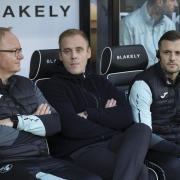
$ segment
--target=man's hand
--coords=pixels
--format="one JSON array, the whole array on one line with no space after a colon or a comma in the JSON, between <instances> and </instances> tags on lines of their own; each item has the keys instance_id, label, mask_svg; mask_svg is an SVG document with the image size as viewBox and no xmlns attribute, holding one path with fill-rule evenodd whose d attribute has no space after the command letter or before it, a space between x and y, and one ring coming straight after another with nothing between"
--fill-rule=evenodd
<instances>
[{"instance_id":1,"label":"man's hand","mask_svg":"<svg viewBox=\"0 0 180 180\"><path fill-rule=\"evenodd\" d=\"M42 115L51 114L50 107L46 102L45 104L43 104L39 105L37 109L33 114L34 115Z\"/></svg>"},{"instance_id":2,"label":"man's hand","mask_svg":"<svg viewBox=\"0 0 180 180\"><path fill-rule=\"evenodd\" d=\"M82 112L77 114L77 115L86 119L87 119L88 115L86 111L84 111Z\"/></svg>"},{"instance_id":3,"label":"man's hand","mask_svg":"<svg viewBox=\"0 0 180 180\"><path fill-rule=\"evenodd\" d=\"M33 114L34 115L40 115L51 114L50 107L48 104L42 104L40 105L39 105L37 109ZM13 123L10 118L4 118L6 119L1 119L0 121L0 125L9 126L9 127L13 127Z\"/></svg>"},{"instance_id":4,"label":"man's hand","mask_svg":"<svg viewBox=\"0 0 180 180\"><path fill-rule=\"evenodd\" d=\"M112 99L108 99L105 105L105 108L111 108L117 106L117 101L115 99L111 98Z\"/></svg>"},{"instance_id":5,"label":"man's hand","mask_svg":"<svg viewBox=\"0 0 180 180\"><path fill-rule=\"evenodd\" d=\"M0 121L0 125L9 126L9 127L13 127L13 123L10 118L5 118L7 119L1 119Z\"/></svg>"}]
</instances>

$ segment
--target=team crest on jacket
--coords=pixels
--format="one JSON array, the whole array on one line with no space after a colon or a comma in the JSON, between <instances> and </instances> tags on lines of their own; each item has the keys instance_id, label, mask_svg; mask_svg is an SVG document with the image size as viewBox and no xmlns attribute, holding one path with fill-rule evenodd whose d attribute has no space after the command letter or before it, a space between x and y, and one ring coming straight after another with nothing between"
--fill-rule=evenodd
<instances>
[{"instance_id":1,"label":"team crest on jacket","mask_svg":"<svg viewBox=\"0 0 180 180\"><path fill-rule=\"evenodd\" d=\"M13 164L7 164L3 166L0 168L0 173L3 173L1 174L9 172L12 168L13 166Z\"/></svg>"},{"instance_id":2,"label":"team crest on jacket","mask_svg":"<svg viewBox=\"0 0 180 180\"><path fill-rule=\"evenodd\" d=\"M163 99L168 95L168 92L164 92L163 95L160 96L162 100Z\"/></svg>"}]
</instances>

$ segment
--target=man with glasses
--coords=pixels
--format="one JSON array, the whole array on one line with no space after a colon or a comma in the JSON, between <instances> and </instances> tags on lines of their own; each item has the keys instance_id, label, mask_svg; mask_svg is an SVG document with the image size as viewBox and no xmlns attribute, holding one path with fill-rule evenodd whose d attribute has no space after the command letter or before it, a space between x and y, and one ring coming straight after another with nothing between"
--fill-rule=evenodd
<instances>
[{"instance_id":1,"label":"man with glasses","mask_svg":"<svg viewBox=\"0 0 180 180\"><path fill-rule=\"evenodd\" d=\"M63 160L59 160L55 159L50 156L47 142L45 137L60 132L61 129L60 118L57 112L50 106L37 87L28 79L14 74L20 70L21 61L23 58L22 51L20 43L17 37L12 33L10 28L0 27L0 179L26 179L30 180L34 179L49 180L60 180L60 177L70 180L101 180L101 178L82 169L70 164L70 163Z\"/></svg>"},{"instance_id":2,"label":"man with glasses","mask_svg":"<svg viewBox=\"0 0 180 180\"><path fill-rule=\"evenodd\" d=\"M156 51L158 48L158 41L161 36L167 31L171 30L175 30L175 23L168 17L172 16L172 13L178 5L177 0L147 0L140 8L134 11L127 16L122 19L120 23L120 45L124 45L141 44L144 46L147 52L149 60L148 67L156 63L157 61L156 55Z\"/></svg>"}]
</instances>

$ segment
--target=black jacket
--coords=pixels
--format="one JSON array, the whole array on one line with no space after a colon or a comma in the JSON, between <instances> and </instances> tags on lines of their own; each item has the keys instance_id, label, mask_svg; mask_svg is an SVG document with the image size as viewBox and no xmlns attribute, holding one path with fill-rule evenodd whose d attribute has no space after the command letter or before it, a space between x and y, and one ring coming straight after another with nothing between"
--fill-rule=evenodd
<instances>
[{"instance_id":1,"label":"black jacket","mask_svg":"<svg viewBox=\"0 0 180 180\"><path fill-rule=\"evenodd\" d=\"M159 63L157 63L157 64L151 67L147 70L140 74L134 79L137 80L142 80L146 82L150 88L152 93L153 102L150 108L152 115L152 124L153 132L168 140L179 144L180 142L180 75L178 75L176 81L174 82L167 78L164 72L161 68Z\"/></svg>"},{"instance_id":2,"label":"black jacket","mask_svg":"<svg viewBox=\"0 0 180 180\"><path fill-rule=\"evenodd\" d=\"M49 140L49 141L53 148L51 149L52 153L58 156L68 155L75 150L83 146L110 138L119 131L122 131L131 125L133 121L131 110L129 105L128 105L124 95L119 92L105 79L99 75L87 74L73 75L68 73L63 67L58 74L49 80L45 83L41 84L41 89L43 93L48 100L61 115L62 125L62 134L57 135ZM104 108L106 101L111 98L116 99L118 106L111 108ZM77 115L79 113L87 110L88 117L85 119Z\"/></svg>"},{"instance_id":3,"label":"black jacket","mask_svg":"<svg viewBox=\"0 0 180 180\"><path fill-rule=\"evenodd\" d=\"M60 125L59 115L57 113L53 108L51 109L52 113L47 115L31 116L35 111L38 106L43 103L47 103L42 94L36 86L28 79L24 77L13 75L8 81L8 85L3 85L1 80L0 83L0 120L5 118L9 118L17 116L26 117L22 121L22 125L24 121L24 126L21 127L21 129L16 129L11 127L0 125L0 161L3 162L23 160L34 159L41 156L49 154L47 143L45 138L36 134L40 132L45 128L45 137L56 133L60 131L61 126ZM33 128L33 119L34 117L41 121L39 127L39 129L35 127ZM25 124L29 121L31 125L28 128Z\"/></svg>"}]
</instances>

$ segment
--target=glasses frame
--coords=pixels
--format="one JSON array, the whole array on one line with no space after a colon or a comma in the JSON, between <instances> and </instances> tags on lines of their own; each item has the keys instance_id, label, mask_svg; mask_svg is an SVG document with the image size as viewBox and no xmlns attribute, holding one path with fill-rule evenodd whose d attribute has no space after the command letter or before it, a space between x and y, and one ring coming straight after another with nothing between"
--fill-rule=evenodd
<instances>
[{"instance_id":1,"label":"glasses frame","mask_svg":"<svg viewBox=\"0 0 180 180\"><path fill-rule=\"evenodd\" d=\"M17 55L22 52L22 48L16 48L18 49L8 50L0 50L0 52L4 52L15 53L15 56L19 56Z\"/></svg>"}]
</instances>

